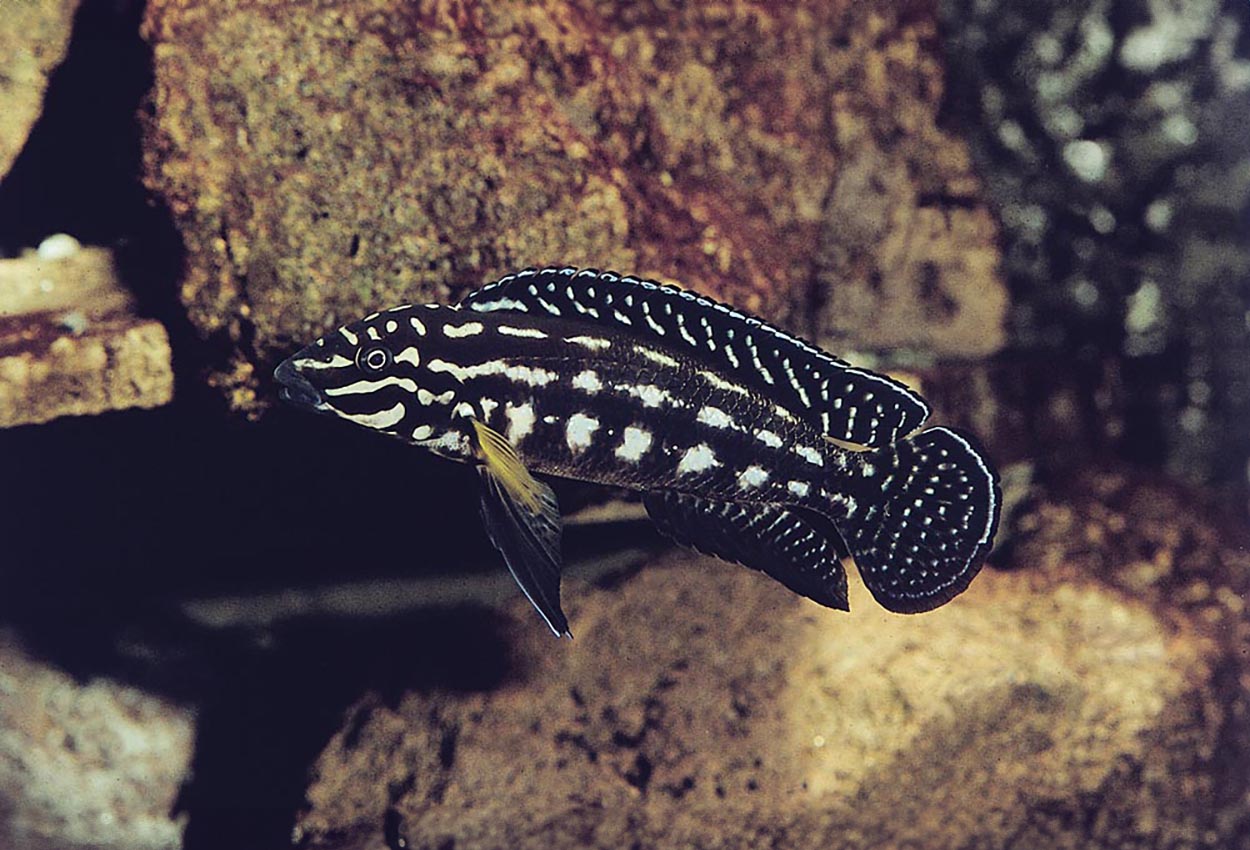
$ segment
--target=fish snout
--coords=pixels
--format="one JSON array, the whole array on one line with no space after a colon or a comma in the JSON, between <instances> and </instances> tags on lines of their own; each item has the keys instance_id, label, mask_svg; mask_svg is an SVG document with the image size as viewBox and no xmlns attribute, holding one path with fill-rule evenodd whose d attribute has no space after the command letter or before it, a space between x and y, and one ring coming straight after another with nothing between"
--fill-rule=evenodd
<instances>
[{"instance_id":1,"label":"fish snout","mask_svg":"<svg viewBox=\"0 0 1250 850\"><path fill-rule=\"evenodd\" d=\"M274 379L282 386L279 395L283 400L299 406L304 406L318 409L325 405L320 393L295 364L296 357L291 357L280 363L274 372Z\"/></svg>"}]
</instances>

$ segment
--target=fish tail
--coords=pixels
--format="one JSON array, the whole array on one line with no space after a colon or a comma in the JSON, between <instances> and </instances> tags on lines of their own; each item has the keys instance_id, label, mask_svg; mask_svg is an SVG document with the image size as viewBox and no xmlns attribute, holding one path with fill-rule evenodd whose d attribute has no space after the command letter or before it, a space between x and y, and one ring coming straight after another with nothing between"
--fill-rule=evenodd
<instances>
[{"instance_id":1,"label":"fish tail","mask_svg":"<svg viewBox=\"0 0 1250 850\"><path fill-rule=\"evenodd\" d=\"M852 467L850 487L843 483L839 490L848 497L849 514L835 522L865 583L878 602L891 611L909 614L935 609L963 591L974 578L991 547L1000 515L1001 494L996 473L972 437L951 428L935 427L918 432L887 447L857 455L858 463Z\"/></svg>"}]
</instances>

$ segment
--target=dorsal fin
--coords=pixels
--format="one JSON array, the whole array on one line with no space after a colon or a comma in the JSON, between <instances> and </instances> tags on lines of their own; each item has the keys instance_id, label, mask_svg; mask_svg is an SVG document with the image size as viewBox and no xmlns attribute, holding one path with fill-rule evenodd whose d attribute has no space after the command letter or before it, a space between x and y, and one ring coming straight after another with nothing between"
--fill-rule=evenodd
<instances>
[{"instance_id":1,"label":"dorsal fin","mask_svg":"<svg viewBox=\"0 0 1250 850\"><path fill-rule=\"evenodd\" d=\"M567 267L524 270L507 276L468 295L461 305L479 312L511 310L615 327L655 345L706 360L712 367L777 401L837 440L874 448L885 446L917 430L929 416L929 406L907 386L881 375L857 368L761 320L697 294L676 287L609 272Z\"/></svg>"}]
</instances>

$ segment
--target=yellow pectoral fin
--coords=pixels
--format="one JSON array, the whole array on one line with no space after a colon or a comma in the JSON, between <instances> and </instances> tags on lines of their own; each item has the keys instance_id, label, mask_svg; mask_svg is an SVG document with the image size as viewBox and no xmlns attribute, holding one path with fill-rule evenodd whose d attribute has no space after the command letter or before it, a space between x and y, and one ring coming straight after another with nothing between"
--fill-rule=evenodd
<instances>
[{"instance_id":1,"label":"yellow pectoral fin","mask_svg":"<svg viewBox=\"0 0 1250 850\"><path fill-rule=\"evenodd\" d=\"M480 458L490 472L500 483L511 498L532 513L539 513L543 485L533 477L517 455L515 450L504 436L474 418L472 422L476 437Z\"/></svg>"}]
</instances>

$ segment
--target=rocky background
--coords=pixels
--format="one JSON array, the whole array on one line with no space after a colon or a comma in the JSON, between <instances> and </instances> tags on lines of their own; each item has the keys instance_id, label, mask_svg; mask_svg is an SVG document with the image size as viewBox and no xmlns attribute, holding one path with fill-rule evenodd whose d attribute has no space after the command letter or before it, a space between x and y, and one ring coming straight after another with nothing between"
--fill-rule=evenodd
<instances>
[{"instance_id":1,"label":"rocky background","mask_svg":"<svg viewBox=\"0 0 1250 850\"><path fill-rule=\"evenodd\" d=\"M1250 847L1250 642L1247 492L1250 451L1250 149L1243 127L1250 105L1250 12L1205 0L1010 4L997 2L723 3L228 2L0 0L0 616L0 844L22 847L334 847L911 846ZM975 429L1001 464L1009 508L991 565L960 600L928 616L892 617L855 592L850 617L821 610L750 573L666 549L629 507L582 488L563 488L573 643L551 641L498 566L477 522L472 483L457 468L273 406L272 364L299 342L386 303L451 299L519 265L591 264L672 280L756 311L841 353L917 381L945 420Z\"/></svg>"}]
</instances>

